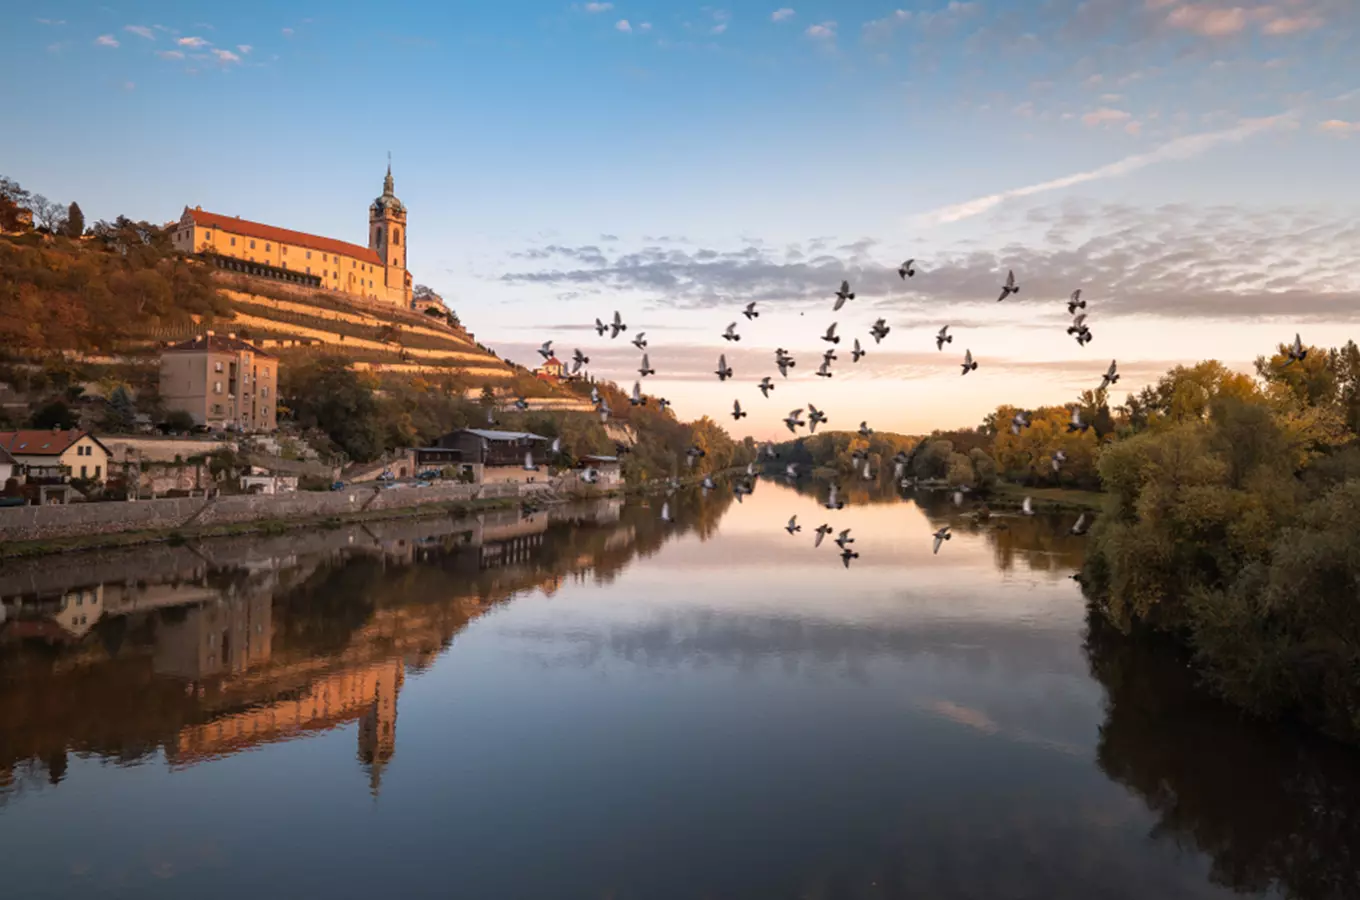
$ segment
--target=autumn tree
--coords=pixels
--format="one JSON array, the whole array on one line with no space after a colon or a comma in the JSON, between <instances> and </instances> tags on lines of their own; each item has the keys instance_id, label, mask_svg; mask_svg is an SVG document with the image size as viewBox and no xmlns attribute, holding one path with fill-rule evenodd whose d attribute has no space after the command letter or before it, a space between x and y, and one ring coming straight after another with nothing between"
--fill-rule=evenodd
<instances>
[{"instance_id":1,"label":"autumn tree","mask_svg":"<svg viewBox=\"0 0 1360 900\"><path fill-rule=\"evenodd\" d=\"M83 213L77 202L73 201L67 209L64 228L65 235L72 238L79 238L84 234L85 222Z\"/></svg>"}]
</instances>

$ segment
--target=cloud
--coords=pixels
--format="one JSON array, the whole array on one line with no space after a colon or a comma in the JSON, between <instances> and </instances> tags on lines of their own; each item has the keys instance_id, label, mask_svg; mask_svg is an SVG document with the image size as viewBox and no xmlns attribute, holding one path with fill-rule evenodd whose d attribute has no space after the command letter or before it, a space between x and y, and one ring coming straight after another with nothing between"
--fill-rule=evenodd
<instances>
[{"instance_id":1,"label":"cloud","mask_svg":"<svg viewBox=\"0 0 1360 900\"><path fill-rule=\"evenodd\" d=\"M197 49L209 46L210 42L198 36L190 36L188 37L179 38L176 42L179 46L193 48Z\"/></svg>"},{"instance_id":2,"label":"cloud","mask_svg":"<svg viewBox=\"0 0 1360 900\"><path fill-rule=\"evenodd\" d=\"M63 26L66 24L66 20L57 20L45 18L37 18L35 21L39 24L50 26Z\"/></svg>"},{"instance_id":3,"label":"cloud","mask_svg":"<svg viewBox=\"0 0 1360 900\"><path fill-rule=\"evenodd\" d=\"M918 262L919 277L904 285L876 242L868 239L840 246L814 240L777 248L749 246L729 250L656 244L615 251L614 247L549 245L519 255L537 265L501 275L502 282L590 294L640 297L667 309L732 308L751 301L789 309L825 303L832 286L848 279L861 296L856 302L861 313L886 316L891 324L932 318L935 306L950 306L961 320L975 307L974 319L1004 328L1012 324L996 318L1027 310L1020 322L1058 322L1063 319L1060 299L1080 285L1104 317L1140 316L1244 322L1263 317L1284 317L1303 322L1360 322L1360 282L1347 251L1360 239L1360 226L1352 217L1300 208L1196 207L1181 205L1146 208L1065 200L1061 205L1032 208L1022 219L1043 237L990 250L966 243L934 252ZM998 313L996 290L1007 268L1014 268L1025 290Z\"/></svg>"},{"instance_id":4,"label":"cloud","mask_svg":"<svg viewBox=\"0 0 1360 900\"><path fill-rule=\"evenodd\" d=\"M775 10L770 16L771 22L781 22L796 16L795 10L786 7Z\"/></svg>"},{"instance_id":5,"label":"cloud","mask_svg":"<svg viewBox=\"0 0 1360 900\"><path fill-rule=\"evenodd\" d=\"M805 32L807 36L821 40L831 40L835 38L837 25L836 21L827 21L807 27Z\"/></svg>"},{"instance_id":6,"label":"cloud","mask_svg":"<svg viewBox=\"0 0 1360 900\"><path fill-rule=\"evenodd\" d=\"M1262 33L1273 36L1287 35L1320 27L1323 23L1322 19L1318 16L1310 14L1300 16L1275 18L1269 21L1262 29Z\"/></svg>"},{"instance_id":7,"label":"cloud","mask_svg":"<svg viewBox=\"0 0 1360 900\"><path fill-rule=\"evenodd\" d=\"M645 33L650 31L653 25L649 22L642 22L636 27L639 32Z\"/></svg>"},{"instance_id":8,"label":"cloud","mask_svg":"<svg viewBox=\"0 0 1360 900\"><path fill-rule=\"evenodd\" d=\"M1102 107L1082 116L1082 120L1085 125L1094 127L1103 125L1125 123L1132 119L1132 115L1126 111L1106 107Z\"/></svg>"},{"instance_id":9,"label":"cloud","mask_svg":"<svg viewBox=\"0 0 1360 900\"><path fill-rule=\"evenodd\" d=\"M867 41L885 40L901 25L909 21L913 14L909 11L899 9L887 16L866 22L862 27L862 37Z\"/></svg>"},{"instance_id":10,"label":"cloud","mask_svg":"<svg viewBox=\"0 0 1360 900\"><path fill-rule=\"evenodd\" d=\"M115 48L120 46L119 42L114 36L107 34L99 36L95 39L94 43L99 46Z\"/></svg>"},{"instance_id":11,"label":"cloud","mask_svg":"<svg viewBox=\"0 0 1360 900\"><path fill-rule=\"evenodd\" d=\"M237 63L241 62L240 56L228 50L222 49L214 49L210 52L216 57L218 61L224 64Z\"/></svg>"},{"instance_id":12,"label":"cloud","mask_svg":"<svg viewBox=\"0 0 1360 900\"><path fill-rule=\"evenodd\" d=\"M992 209L1006 201L1105 179L1121 177L1161 162L1196 157L1222 144L1239 142L1263 132L1296 125L1296 120L1292 113L1268 118L1247 120L1232 128L1176 138L1148 152L1133 155L1098 168L932 210L917 217L922 224L939 224L959 221Z\"/></svg>"},{"instance_id":13,"label":"cloud","mask_svg":"<svg viewBox=\"0 0 1360 900\"><path fill-rule=\"evenodd\" d=\"M281 29L281 34L286 37L292 37L295 33L294 29L290 27L285 27Z\"/></svg>"},{"instance_id":14,"label":"cloud","mask_svg":"<svg viewBox=\"0 0 1360 900\"><path fill-rule=\"evenodd\" d=\"M238 44L236 50L243 55L248 55L253 51L253 46L248 44Z\"/></svg>"},{"instance_id":15,"label":"cloud","mask_svg":"<svg viewBox=\"0 0 1360 900\"><path fill-rule=\"evenodd\" d=\"M129 80L122 83L121 87L123 91L129 92L134 91L136 87L135 82Z\"/></svg>"},{"instance_id":16,"label":"cloud","mask_svg":"<svg viewBox=\"0 0 1360 900\"><path fill-rule=\"evenodd\" d=\"M1169 26L1207 37L1221 37L1239 33L1245 29L1248 23L1248 11L1240 6L1225 8L1214 7L1203 4L1186 4L1172 9L1164 19Z\"/></svg>"},{"instance_id":17,"label":"cloud","mask_svg":"<svg viewBox=\"0 0 1360 900\"><path fill-rule=\"evenodd\" d=\"M1360 122L1352 122L1336 119L1321 122L1318 127L1320 131L1331 134L1340 135L1346 135L1360 133Z\"/></svg>"},{"instance_id":18,"label":"cloud","mask_svg":"<svg viewBox=\"0 0 1360 900\"><path fill-rule=\"evenodd\" d=\"M615 26L616 30L625 33L631 33L633 29L631 25L627 19L621 19L616 22Z\"/></svg>"},{"instance_id":19,"label":"cloud","mask_svg":"<svg viewBox=\"0 0 1360 900\"><path fill-rule=\"evenodd\" d=\"M154 32L150 27L137 25L129 25L124 27L124 31L134 34L149 40L155 40L155 36Z\"/></svg>"},{"instance_id":20,"label":"cloud","mask_svg":"<svg viewBox=\"0 0 1360 900\"><path fill-rule=\"evenodd\" d=\"M163 50L156 53L158 57L165 60L182 60L186 57L183 52L176 50Z\"/></svg>"},{"instance_id":21,"label":"cloud","mask_svg":"<svg viewBox=\"0 0 1360 900\"><path fill-rule=\"evenodd\" d=\"M614 8L614 4L610 2L587 2L583 7L586 12L592 14L606 12Z\"/></svg>"},{"instance_id":22,"label":"cloud","mask_svg":"<svg viewBox=\"0 0 1360 900\"><path fill-rule=\"evenodd\" d=\"M730 18L730 12L723 10L715 10L712 14L715 23L710 29L710 33L716 35L723 34L727 29Z\"/></svg>"}]
</instances>

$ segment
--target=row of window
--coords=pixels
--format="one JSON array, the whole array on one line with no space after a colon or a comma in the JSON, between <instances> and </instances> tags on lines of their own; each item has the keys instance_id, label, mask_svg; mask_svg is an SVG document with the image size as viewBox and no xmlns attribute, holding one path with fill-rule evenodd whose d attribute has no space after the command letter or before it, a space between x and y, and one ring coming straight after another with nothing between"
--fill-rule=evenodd
<instances>
[{"instance_id":1,"label":"row of window","mask_svg":"<svg viewBox=\"0 0 1360 900\"><path fill-rule=\"evenodd\" d=\"M86 445L84 446L77 446L77 456L92 456L94 447Z\"/></svg>"},{"instance_id":2,"label":"row of window","mask_svg":"<svg viewBox=\"0 0 1360 900\"><path fill-rule=\"evenodd\" d=\"M331 254L324 252L320 255L323 262L329 262L331 255L335 256L335 262L339 263L343 260L340 254ZM360 268L355 260L351 260L351 267L369 272L373 272L373 266L367 264ZM210 230L205 232L205 241L212 241L213 234ZM266 242L263 249L267 252L272 251L272 243ZM281 245L281 254L288 255L289 246ZM249 249L256 249L256 240L252 239L249 242ZM236 246L236 236L230 236L230 246ZM313 250L305 250L306 259L311 259ZM254 261L253 257L249 257L249 261ZM283 268L287 268L287 264L283 263ZM310 274L310 268L306 271ZM340 275L337 270L336 276ZM400 265L399 261L395 264Z\"/></svg>"}]
</instances>

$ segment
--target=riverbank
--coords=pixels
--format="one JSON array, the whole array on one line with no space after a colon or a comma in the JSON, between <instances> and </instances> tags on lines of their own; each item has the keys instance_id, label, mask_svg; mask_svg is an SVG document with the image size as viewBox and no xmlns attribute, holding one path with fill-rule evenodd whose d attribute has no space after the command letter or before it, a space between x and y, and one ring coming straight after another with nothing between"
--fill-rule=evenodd
<instances>
[{"instance_id":1,"label":"riverbank","mask_svg":"<svg viewBox=\"0 0 1360 900\"><path fill-rule=\"evenodd\" d=\"M1036 511L1098 511L1103 507L1105 492L1063 488L1028 487L1007 482L998 482L992 489L986 501L993 508L1019 508L1027 496L1032 498L1032 504Z\"/></svg>"}]
</instances>

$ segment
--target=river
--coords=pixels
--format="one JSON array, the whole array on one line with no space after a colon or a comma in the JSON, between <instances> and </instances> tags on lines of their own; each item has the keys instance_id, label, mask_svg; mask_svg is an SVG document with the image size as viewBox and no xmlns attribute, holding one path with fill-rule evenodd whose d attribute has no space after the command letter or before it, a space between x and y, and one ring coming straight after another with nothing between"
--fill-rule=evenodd
<instances>
[{"instance_id":1,"label":"river","mask_svg":"<svg viewBox=\"0 0 1360 900\"><path fill-rule=\"evenodd\" d=\"M673 525L659 519L660 498L393 523L0 563L0 866L6 898L688 898L1360 898L1360 755L1306 734L1247 721L1206 697L1174 650L1123 639L1090 615L1072 579L1084 551L1067 518L1000 516L975 524L946 498L916 500L860 489L835 513L820 507L815 491L764 481L746 501L691 491L672 498ZM830 539L814 550L812 530L823 521L852 531L859 557L845 567ZM948 522L956 535L933 555L930 533ZM783 530L795 513L803 531Z\"/></svg>"}]
</instances>

